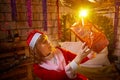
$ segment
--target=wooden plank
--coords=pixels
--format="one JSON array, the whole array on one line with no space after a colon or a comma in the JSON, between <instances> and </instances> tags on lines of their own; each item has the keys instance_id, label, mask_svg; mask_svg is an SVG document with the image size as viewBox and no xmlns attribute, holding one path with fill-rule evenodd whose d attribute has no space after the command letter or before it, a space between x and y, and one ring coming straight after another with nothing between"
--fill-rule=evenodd
<instances>
[{"instance_id":1,"label":"wooden plank","mask_svg":"<svg viewBox=\"0 0 120 80\"><path fill-rule=\"evenodd\" d=\"M26 66L22 66L24 67L20 67L7 72L2 74L0 74L0 79L5 79L11 77L20 76L20 75L25 73L26 74L27 74L27 70Z\"/></svg>"}]
</instances>

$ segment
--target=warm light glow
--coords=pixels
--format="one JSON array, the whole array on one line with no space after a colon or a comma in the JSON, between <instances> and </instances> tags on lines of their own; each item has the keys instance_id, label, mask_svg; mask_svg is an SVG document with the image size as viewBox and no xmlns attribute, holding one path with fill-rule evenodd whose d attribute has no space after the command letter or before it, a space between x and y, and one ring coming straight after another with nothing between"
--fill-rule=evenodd
<instances>
[{"instance_id":1,"label":"warm light glow","mask_svg":"<svg viewBox=\"0 0 120 80\"><path fill-rule=\"evenodd\" d=\"M79 13L79 17L86 17L88 15L88 11L86 10L81 10Z\"/></svg>"},{"instance_id":2,"label":"warm light glow","mask_svg":"<svg viewBox=\"0 0 120 80\"><path fill-rule=\"evenodd\" d=\"M87 0L93 3L97 2L94 0L93 0Z\"/></svg>"}]
</instances>

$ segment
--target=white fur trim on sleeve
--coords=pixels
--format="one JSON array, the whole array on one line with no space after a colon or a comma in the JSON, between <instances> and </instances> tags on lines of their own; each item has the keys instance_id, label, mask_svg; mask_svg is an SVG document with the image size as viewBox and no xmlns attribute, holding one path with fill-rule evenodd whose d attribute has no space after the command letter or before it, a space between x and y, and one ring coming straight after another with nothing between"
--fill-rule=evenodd
<instances>
[{"instance_id":1,"label":"white fur trim on sleeve","mask_svg":"<svg viewBox=\"0 0 120 80\"><path fill-rule=\"evenodd\" d=\"M70 62L70 65L73 70L76 70L78 67L77 63L73 60L74 61Z\"/></svg>"},{"instance_id":2,"label":"white fur trim on sleeve","mask_svg":"<svg viewBox=\"0 0 120 80\"><path fill-rule=\"evenodd\" d=\"M67 75L70 79L74 79L76 76L76 70L78 66L75 62L74 60L68 64L65 68L65 71Z\"/></svg>"}]
</instances>

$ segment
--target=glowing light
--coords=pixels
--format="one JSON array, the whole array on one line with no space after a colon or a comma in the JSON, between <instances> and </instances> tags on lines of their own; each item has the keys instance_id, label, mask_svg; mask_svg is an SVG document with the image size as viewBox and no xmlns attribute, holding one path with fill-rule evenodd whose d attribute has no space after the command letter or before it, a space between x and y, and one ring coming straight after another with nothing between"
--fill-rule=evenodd
<instances>
[{"instance_id":1,"label":"glowing light","mask_svg":"<svg viewBox=\"0 0 120 80\"><path fill-rule=\"evenodd\" d=\"M79 13L79 17L86 17L88 15L88 11L86 10L81 10Z\"/></svg>"},{"instance_id":2,"label":"glowing light","mask_svg":"<svg viewBox=\"0 0 120 80\"><path fill-rule=\"evenodd\" d=\"M85 18L83 17L86 17L88 14L88 10L84 9L81 9L79 12L79 18L81 18L82 24L84 27L84 22Z\"/></svg>"},{"instance_id":3,"label":"glowing light","mask_svg":"<svg viewBox=\"0 0 120 80\"><path fill-rule=\"evenodd\" d=\"M93 3L97 2L94 0L93 0L87 0Z\"/></svg>"}]
</instances>

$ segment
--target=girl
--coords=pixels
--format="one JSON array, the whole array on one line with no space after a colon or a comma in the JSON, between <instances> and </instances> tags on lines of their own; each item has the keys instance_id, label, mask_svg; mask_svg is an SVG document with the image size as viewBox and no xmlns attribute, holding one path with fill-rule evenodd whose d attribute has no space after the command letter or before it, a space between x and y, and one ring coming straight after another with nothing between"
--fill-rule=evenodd
<instances>
[{"instance_id":1,"label":"girl","mask_svg":"<svg viewBox=\"0 0 120 80\"><path fill-rule=\"evenodd\" d=\"M88 79L84 76L80 74L76 73L76 71L78 67L79 64L84 62L88 60L90 58L86 57L91 51L85 44L84 42L83 45L80 45L83 47L79 53L79 54L76 55L69 51L66 51L66 50L59 47L56 47L52 46L52 45L48 39L47 35L44 34L44 33L37 31L32 31L29 35L27 39L27 43L29 46L33 56L35 64L34 62L33 67L33 71L36 76L41 80L86 80Z\"/></svg>"}]
</instances>

